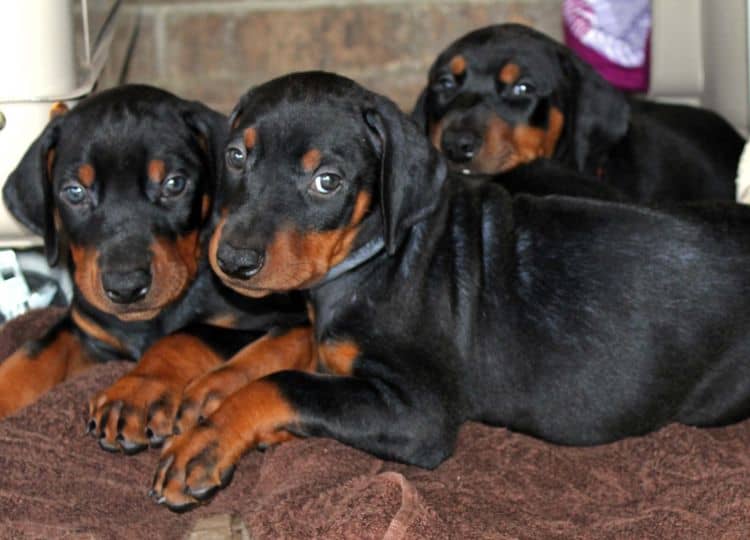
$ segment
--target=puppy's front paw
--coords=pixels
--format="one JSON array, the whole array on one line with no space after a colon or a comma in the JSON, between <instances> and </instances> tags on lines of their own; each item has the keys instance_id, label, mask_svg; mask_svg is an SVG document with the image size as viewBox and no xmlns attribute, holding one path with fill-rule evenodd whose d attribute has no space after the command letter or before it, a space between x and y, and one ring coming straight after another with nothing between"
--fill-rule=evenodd
<instances>
[{"instance_id":1,"label":"puppy's front paw","mask_svg":"<svg viewBox=\"0 0 750 540\"><path fill-rule=\"evenodd\" d=\"M166 437L172 433L172 421L182 389L182 382L169 379L137 374L128 374L120 379L112 386L89 401L87 431L97 438L100 446L106 450L115 452L122 451L129 455L143 450L149 446L160 446Z\"/></svg>"},{"instance_id":2,"label":"puppy's front paw","mask_svg":"<svg viewBox=\"0 0 750 540\"><path fill-rule=\"evenodd\" d=\"M178 409L174 423L174 433L178 434L186 432L216 411L224 400L235 391L247 384L247 378L243 372L230 365L225 365L217 368L192 381L184 389L180 405Z\"/></svg>"},{"instance_id":3,"label":"puppy's front paw","mask_svg":"<svg viewBox=\"0 0 750 540\"><path fill-rule=\"evenodd\" d=\"M178 512L189 510L213 496L217 490L226 486L231 480L235 465L244 450L242 441L223 432L207 420L188 431L169 440L165 446L154 477L152 489L150 493L157 503L166 505L169 509Z\"/></svg>"}]
</instances>

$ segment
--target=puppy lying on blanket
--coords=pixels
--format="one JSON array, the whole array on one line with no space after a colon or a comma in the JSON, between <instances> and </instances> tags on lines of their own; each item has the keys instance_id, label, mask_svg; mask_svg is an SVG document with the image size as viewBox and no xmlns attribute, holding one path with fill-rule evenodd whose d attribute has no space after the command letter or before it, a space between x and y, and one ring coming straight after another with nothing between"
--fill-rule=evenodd
<instances>
[{"instance_id":1,"label":"puppy lying on blanket","mask_svg":"<svg viewBox=\"0 0 750 540\"><path fill-rule=\"evenodd\" d=\"M736 171L744 140L726 121L711 111L694 107L662 104L640 99L628 99L567 48L541 33L522 25L504 24L476 30L459 39L439 55L429 72L429 82L419 98L413 114L435 146L446 154L452 169L469 173L492 173L506 170L543 155L616 187L637 202L659 202L710 199L734 200Z\"/></svg>"},{"instance_id":2,"label":"puppy lying on blanket","mask_svg":"<svg viewBox=\"0 0 750 540\"><path fill-rule=\"evenodd\" d=\"M74 277L74 296L68 317L39 339L27 344L0 364L0 418L30 403L55 384L95 362L115 358L141 360L135 370L90 402L91 430L105 449L132 452L160 443L172 430L162 419L172 417L186 382L214 366L275 324L304 320L304 305L284 296L252 301L222 287L211 273L204 256L212 222L218 163L228 129L227 118L198 103L189 102L155 88L135 84L95 94L71 111L55 117L31 146L3 188L3 198L11 213L33 231L43 236L50 264L66 261ZM244 329L249 332L226 331L206 326L194 326L182 334L164 336L198 322Z\"/></svg>"},{"instance_id":3,"label":"puppy lying on blanket","mask_svg":"<svg viewBox=\"0 0 750 540\"><path fill-rule=\"evenodd\" d=\"M337 75L315 72L289 75L250 90L236 108L226 154L222 216L210 242L209 261L222 280L236 291L253 298L299 289L306 290L316 343L306 369L285 370L254 380L228 397L210 414L194 414L166 444L152 485L155 499L178 511L189 508L227 484L242 453L298 435L331 437L381 457L432 468L452 453L459 425L471 419L504 426L562 444L593 445L648 432L673 421L708 427L738 421L750 412L750 209L732 204L663 211L577 198L511 196L495 183L451 176L441 155L393 103Z\"/></svg>"}]
</instances>

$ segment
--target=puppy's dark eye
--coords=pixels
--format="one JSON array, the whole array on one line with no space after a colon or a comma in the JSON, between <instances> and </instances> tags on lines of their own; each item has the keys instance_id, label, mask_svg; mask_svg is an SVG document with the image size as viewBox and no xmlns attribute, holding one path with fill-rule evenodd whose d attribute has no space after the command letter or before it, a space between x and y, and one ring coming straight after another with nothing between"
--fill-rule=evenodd
<instances>
[{"instance_id":1,"label":"puppy's dark eye","mask_svg":"<svg viewBox=\"0 0 750 540\"><path fill-rule=\"evenodd\" d=\"M316 176L313 181L312 188L315 192L326 195L331 194L338 190L341 185L341 177L332 173L324 173Z\"/></svg>"},{"instance_id":2,"label":"puppy's dark eye","mask_svg":"<svg viewBox=\"0 0 750 540\"><path fill-rule=\"evenodd\" d=\"M183 192L187 184L187 179L181 175L174 175L165 179L162 183L161 191L163 196L168 197L174 197Z\"/></svg>"},{"instance_id":3,"label":"puppy's dark eye","mask_svg":"<svg viewBox=\"0 0 750 540\"><path fill-rule=\"evenodd\" d=\"M534 85L527 81L517 82L512 88L511 91L512 95L517 96L523 96L528 95L534 93L536 89Z\"/></svg>"},{"instance_id":4,"label":"puppy's dark eye","mask_svg":"<svg viewBox=\"0 0 750 540\"><path fill-rule=\"evenodd\" d=\"M229 166L236 169L240 169L244 167L245 161L246 156L244 151L236 147L232 147L226 150L226 161Z\"/></svg>"},{"instance_id":5,"label":"puppy's dark eye","mask_svg":"<svg viewBox=\"0 0 750 540\"><path fill-rule=\"evenodd\" d=\"M455 89L456 85L456 81L453 75L447 73L442 75L435 81L434 86L435 90L440 91L447 91Z\"/></svg>"},{"instance_id":6,"label":"puppy's dark eye","mask_svg":"<svg viewBox=\"0 0 750 540\"><path fill-rule=\"evenodd\" d=\"M78 205L85 201L87 197L87 189L78 182L71 182L64 186L61 191L61 195L70 205Z\"/></svg>"}]
</instances>

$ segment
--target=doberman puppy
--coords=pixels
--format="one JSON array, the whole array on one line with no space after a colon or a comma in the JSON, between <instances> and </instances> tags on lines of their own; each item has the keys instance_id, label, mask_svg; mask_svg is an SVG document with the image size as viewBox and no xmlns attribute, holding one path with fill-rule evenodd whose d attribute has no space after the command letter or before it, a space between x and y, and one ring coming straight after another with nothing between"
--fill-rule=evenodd
<instances>
[{"instance_id":1,"label":"doberman puppy","mask_svg":"<svg viewBox=\"0 0 750 540\"><path fill-rule=\"evenodd\" d=\"M750 208L729 204L660 211L631 205L560 196L510 196L499 184L448 173L445 161L416 125L390 101L336 75L315 72L289 75L250 90L237 107L227 147L223 187L228 193L207 255L214 270L231 288L254 299L279 291L305 290L314 327L315 354L306 370L283 370L252 381L165 444L151 495L174 510L190 508L229 482L234 466L245 451L296 436L328 436L386 459L432 468L452 454L459 426L468 419L501 425L561 444L593 445L648 432L673 421L711 427L745 418L750 410Z\"/></svg>"},{"instance_id":2,"label":"doberman puppy","mask_svg":"<svg viewBox=\"0 0 750 540\"><path fill-rule=\"evenodd\" d=\"M42 338L25 346L0 364L0 418L32 402L47 389L91 363L113 358L142 359L135 370L90 402L90 428L105 449L133 452L159 443L172 432L171 421L185 382L215 366L273 325L305 320L304 302L280 295L260 300L247 299L222 286L212 274L205 259L220 160L229 126L225 117L196 102L189 102L156 88L135 85L101 92L53 118L9 177L2 194L11 213L43 238L51 266L66 258L74 278L74 296L68 317ZM165 336L198 322L245 329L241 332L195 326L187 333Z\"/></svg>"},{"instance_id":3,"label":"doberman puppy","mask_svg":"<svg viewBox=\"0 0 750 540\"><path fill-rule=\"evenodd\" d=\"M457 40L440 54L430 69L428 85L419 98L412 115L435 146L445 154L452 169L467 173L497 173L543 156L607 183L623 192L634 201L652 203L713 199L734 200L736 171L744 140L724 119L713 112L696 107L661 104L641 99L629 99L599 76L596 71L567 48L538 31L517 24L502 24L476 30Z\"/></svg>"}]
</instances>

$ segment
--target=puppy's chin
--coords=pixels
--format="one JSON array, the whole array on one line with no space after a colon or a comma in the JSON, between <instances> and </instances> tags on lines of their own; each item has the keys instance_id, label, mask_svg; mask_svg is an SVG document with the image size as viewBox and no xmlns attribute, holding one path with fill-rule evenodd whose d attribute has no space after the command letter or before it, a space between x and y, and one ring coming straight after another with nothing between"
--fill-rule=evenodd
<instances>
[{"instance_id":1,"label":"puppy's chin","mask_svg":"<svg viewBox=\"0 0 750 540\"><path fill-rule=\"evenodd\" d=\"M108 299L100 297L95 299L85 297L86 301L98 309L124 322L134 322L151 320L157 317L170 302L163 303L159 302L155 303L151 302L140 302L133 304L128 304L124 305L111 303Z\"/></svg>"},{"instance_id":2,"label":"puppy's chin","mask_svg":"<svg viewBox=\"0 0 750 540\"><path fill-rule=\"evenodd\" d=\"M152 308L154 309L132 310L111 313L123 322L129 322L146 321L154 319L162 312L162 308Z\"/></svg>"},{"instance_id":3,"label":"puppy's chin","mask_svg":"<svg viewBox=\"0 0 750 540\"><path fill-rule=\"evenodd\" d=\"M454 173L459 175L463 175L467 176L479 174L478 171L474 170L471 163L459 163L448 161L449 169Z\"/></svg>"},{"instance_id":4,"label":"puppy's chin","mask_svg":"<svg viewBox=\"0 0 750 540\"><path fill-rule=\"evenodd\" d=\"M112 302L104 293L103 289L83 290L79 288L80 296L93 307L124 322L148 321L157 317L176 300L180 297L185 288L174 291L168 291L174 294L156 294L152 290L143 300L128 304L120 304Z\"/></svg>"},{"instance_id":5,"label":"puppy's chin","mask_svg":"<svg viewBox=\"0 0 750 540\"><path fill-rule=\"evenodd\" d=\"M252 298L262 298L278 292L286 292L284 291L274 291L266 289L257 289L249 287L245 284L240 284L236 281L224 281L222 277L222 282L227 286L236 292L244 296Z\"/></svg>"},{"instance_id":6,"label":"puppy's chin","mask_svg":"<svg viewBox=\"0 0 750 540\"><path fill-rule=\"evenodd\" d=\"M504 173L522 164L532 160L525 160L513 153L504 153L499 155L479 160L473 160L469 162L458 163L449 160L448 163L449 168L454 174L467 176L476 175L490 175Z\"/></svg>"}]
</instances>

